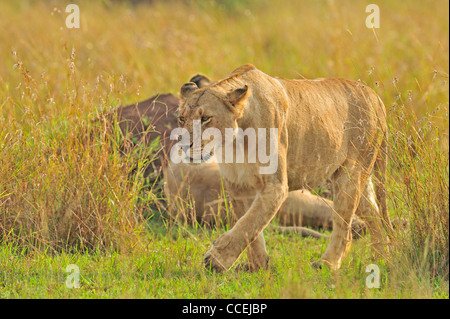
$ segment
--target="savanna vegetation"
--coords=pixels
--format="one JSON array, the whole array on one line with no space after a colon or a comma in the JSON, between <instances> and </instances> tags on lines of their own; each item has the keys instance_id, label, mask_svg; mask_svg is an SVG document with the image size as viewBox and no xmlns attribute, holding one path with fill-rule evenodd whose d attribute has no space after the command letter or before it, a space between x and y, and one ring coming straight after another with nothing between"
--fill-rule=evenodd
<instances>
[{"instance_id":1,"label":"savanna vegetation","mask_svg":"<svg viewBox=\"0 0 450 319\"><path fill-rule=\"evenodd\" d=\"M370 29L365 26L367 1L233 1L78 1L82 20L79 29L70 29L65 26L67 1L0 0L0 260L0 297L7 298L295 298L448 298L449 294L449 73L449 5L447 1L377 1L381 17L379 29ZM265 234L271 259L269 269L253 273L208 273L201 262L211 242L228 227L210 229L169 221L164 211L161 181L142 177L154 148L139 148L124 156L119 149L122 139L119 130L111 133L95 120L118 106L137 102L158 93L176 92L195 73L202 72L217 80L244 63L252 63L267 74L290 78L340 77L356 80L375 89L386 104L390 131L389 141L388 204L391 217L405 219L408 224L395 230L390 253L377 260L371 255L368 236L357 239L339 272L311 268L311 262L318 259L326 248L327 241L280 234L270 227ZM381 272L381 288L367 288L366 266L376 263ZM80 270L80 289L69 289L66 285L66 266L76 264Z\"/></svg>"}]
</instances>

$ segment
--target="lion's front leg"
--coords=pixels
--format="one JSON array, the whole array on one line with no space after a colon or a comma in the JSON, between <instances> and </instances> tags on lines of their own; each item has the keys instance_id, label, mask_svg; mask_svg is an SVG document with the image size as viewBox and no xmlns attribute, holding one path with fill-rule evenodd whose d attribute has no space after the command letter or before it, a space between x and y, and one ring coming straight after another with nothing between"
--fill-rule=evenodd
<instances>
[{"instance_id":1,"label":"lion's front leg","mask_svg":"<svg viewBox=\"0 0 450 319\"><path fill-rule=\"evenodd\" d=\"M236 245L237 241L233 238L233 234L229 231L220 236L218 239L213 242L213 246L208 250L204 258L205 266L208 270L219 271L217 272L225 271L229 270L244 250L245 248L244 246Z\"/></svg>"},{"instance_id":2,"label":"lion's front leg","mask_svg":"<svg viewBox=\"0 0 450 319\"><path fill-rule=\"evenodd\" d=\"M270 222L287 196L288 190L287 185L278 183L265 187L263 191L258 193L249 209L242 218L240 218L232 229L219 237L213 244L212 248L206 253L205 260L205 265L207 269L218 271L226 271L230 269L245 249L257 239L265 228ZM256 261L263 258L265 263L268 256L261 253L260 248L249 255L250 259L255 259L252 257L258 257ZM255 243L259 247L259 242Z\"/></svg>"},{"instance_id":3,"label":"lion's front leg","mask_svg":"<svg viewBox=\"0 0 450 319\"><path fill-rule=\"evenodd\" d=\"M237 258L233 257L233 250L231 247L228 251L224 248L229 246L232 240L223 239L222 237L228 235L226 233L219 237L214 243L212 248L206 253L205 262L206 268L216 271L225 271L231 268L231 267L245 249L244 247L239 253L237 246L234 252L238 257ZM265 247L265 243L263 233L260 233L255 241L254 241L247 247L248 263L242 263L236 266L236 271L256 271L260 269L266 269L268 266L269 257ZM212 259L217 262L213 264ZM221 246L225 244L225 246Z\"/></svg>"},{"instance_id":4,"label":"lion's front leg","mask_svg":"<svg viewBox=\"0 0 450 319\"><path fill-rule=\"evenodd\" d=\"M257 271L260 269L268 269L269 257L265 245L265 240L262 231L255 241L250 244L247 248L247 252L248 262L246 263L239 263L234 270L239 271Z\"/></svg>"}]
</instances>

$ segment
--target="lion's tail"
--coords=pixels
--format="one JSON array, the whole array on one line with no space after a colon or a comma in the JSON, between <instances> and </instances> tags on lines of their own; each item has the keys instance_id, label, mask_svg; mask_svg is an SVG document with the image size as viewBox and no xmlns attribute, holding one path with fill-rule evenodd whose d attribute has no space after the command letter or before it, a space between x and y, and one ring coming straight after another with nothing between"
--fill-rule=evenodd
<instances>
[{"instance_id":1,"label":"lion's tail","mask_svg":"<svg viewBox=\"0 0 450 319\"><path fill-rule=\"evenodd\" d=\"M301 234L302 237L310 237L318 239L323 238L328 240L328 236L313 230L305 227L295 226L277 226L276 229L280 232L284 234Z\"/></svg>"}]
</instances>

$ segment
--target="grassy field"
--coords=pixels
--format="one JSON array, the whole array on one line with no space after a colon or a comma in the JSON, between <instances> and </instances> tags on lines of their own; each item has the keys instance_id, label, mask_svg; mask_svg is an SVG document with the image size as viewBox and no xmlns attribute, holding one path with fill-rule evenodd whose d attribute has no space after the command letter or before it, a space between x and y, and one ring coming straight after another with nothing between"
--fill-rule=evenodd
<instances>
[{"instance_id":1,"label":"grassy field","mask_svg":"<svg viewBox=\"0 0 450 319\"><path fill-rule=\"evenodd\" d=\"M380 8L380 29L369 29L365 26L367 1L157 1L132 4L126 1L80 1L81 24L79 30L65 27L67 1L0 1L0 191L0 298L449 298L449 127L449 5L447 1L376 1ZM269 270L254 273L211 274L204 269L202 259L210 245L225 229L204 229L196 225L180 225L167 220L164 211L155 209L162 196L158 183L149 184L142 174L147 158L140 152L122 157L117 146L120 136L111 136L91 122L103 112L147 98L157 93L175 93L195 73L202 72L217 80L244 63L252 63L267 74L293 78L341 77L360 81L376 90L387 107L390 132L389 147L388 205L391 218L406 218L408 226L395 232L391 253L378 260L371 256L368 235L356 241L339 272L311 268L311 262L318 259L326 248L326 241L279 234L272 227L266 231L267 248L271 257ZM366 267L374 263L380 268L381 284L379 288L368 288ZM72 264L79 268L80 288L68 288L66 267Z\"/></svg>"}]
</instances>

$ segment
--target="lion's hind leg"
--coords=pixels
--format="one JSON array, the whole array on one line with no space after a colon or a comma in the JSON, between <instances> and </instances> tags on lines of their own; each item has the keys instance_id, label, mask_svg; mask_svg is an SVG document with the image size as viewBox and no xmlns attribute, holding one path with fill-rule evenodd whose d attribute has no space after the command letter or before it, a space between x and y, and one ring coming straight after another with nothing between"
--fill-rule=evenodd
<instances>
[{"instance_id":1,"label":"lion's hind leg","mask_svg":"<svg viewBox=\"0 0 450 319\"><path fill-rule=\"evenodd\" d=\"M367 225L369 231L371 236L372 247L378 255L382 254L384 247L387 247L389 240L383 224L383 219L381 215L379 207L376 201L376 195L373 183L372 182L372 178L370 178L366 185L359 204L357 210L356 214L364 220Z\"/></svg>"},{"instance_id":2,"label":"lion's hind leg","mask_svg":"<svg viewBox=\"0 0 450 319\"><path fill-rule=\"evenodd\" d=\"M334 197L334 201L333 228L329 245L320 260L313 264L318 267L322 263L327 265L332 269L339 269L343 259L350 249L352 238L352 222L356 211L368 177L362 166L352 160L347 160L342 167L335 172L332 179Z\"/></svg>"}]
</instances>

